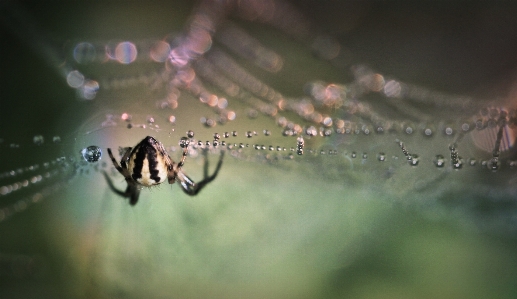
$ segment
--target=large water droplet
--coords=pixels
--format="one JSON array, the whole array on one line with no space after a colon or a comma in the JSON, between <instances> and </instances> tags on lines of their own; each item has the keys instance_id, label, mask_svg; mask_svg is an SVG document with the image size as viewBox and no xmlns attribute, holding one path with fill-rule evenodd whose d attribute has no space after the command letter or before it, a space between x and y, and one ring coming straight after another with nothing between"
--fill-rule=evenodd
<instances>
[{"instance_id":1,"label":"large water droplet","mask_svg":"<svg viewBox=\"0 0 517 299\"><path fill-rule=\"evenodd\" d=\"M81 150L81 154L86 162L90 162L91 163L96 162L100 160L102 156L102 152L99 146L89 146Z\"/></svg>"}]
</instances>

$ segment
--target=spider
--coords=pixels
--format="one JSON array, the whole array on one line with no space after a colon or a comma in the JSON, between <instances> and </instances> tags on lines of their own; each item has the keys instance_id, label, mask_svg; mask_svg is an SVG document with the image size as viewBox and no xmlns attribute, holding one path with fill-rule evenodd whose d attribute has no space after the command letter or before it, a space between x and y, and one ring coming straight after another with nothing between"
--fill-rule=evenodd
<instances>
[{"instance_id":1,"label":"spider","mask_svg":"<svg viewBox=\"0 0 517 299\"><path fill-rule=\"evenodd\" d=\"M115 188L108 174L103 172L110 189L118 195L129 198L130 205L135 205L138 201L140 192L143 187L149 187L161 184L167 179L170 185L174 183L178 180L183 191L187 194L191 196L198 194L208 183L215 179L221 167L224 154L221 150L221 155L216 168L213 174L208 177L208 162L206 158L207 150L204 150L205 159L204 170L204 179L197 183L190 179L182 170L187 154L188 142L183 148L183 152L182 157L179 163L174 162L166 151L162 143L157 140L153 137L147 136L133 148L127 148L121 160L119 165L114 157L110 148L106 149L116 169L124 176L127 183L127 189L123 192Z\"/></svg>"}]
</instances>

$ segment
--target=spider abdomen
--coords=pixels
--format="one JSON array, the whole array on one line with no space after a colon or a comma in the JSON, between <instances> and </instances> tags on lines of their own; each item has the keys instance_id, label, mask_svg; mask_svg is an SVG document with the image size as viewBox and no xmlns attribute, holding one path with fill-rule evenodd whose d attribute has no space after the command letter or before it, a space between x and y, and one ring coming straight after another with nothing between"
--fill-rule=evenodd
<instances>
[{"instance_id":1,"label":"spider abdomen","mask_svg":"<svg viewBox=\"0 0 517 299\"><path fill-rule=\"evenodd\" d=\"M170 158L161 143L152 137L148 136L137 145L132 151L128 159L128 164L127 166L132 178L139 184L145 186L151 186L159 184L163 182L167 179L168 168L171 163Z\"/></svg>"}]
</instances>

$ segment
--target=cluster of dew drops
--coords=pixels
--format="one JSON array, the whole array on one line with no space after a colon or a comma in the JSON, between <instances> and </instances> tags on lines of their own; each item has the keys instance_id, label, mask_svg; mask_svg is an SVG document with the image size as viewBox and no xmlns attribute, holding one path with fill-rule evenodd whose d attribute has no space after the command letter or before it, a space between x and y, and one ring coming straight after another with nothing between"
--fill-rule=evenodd
<instances>
[{"instance_id":1,"label":"cluster of dew drops","mask_svg":"<svg viewBox=\"0 0 517 299\"><path fill-rule=\"evenodd\" d=\"M230 137L235 137L239 136L238 131L224 132L223 134L213 133L213 140L202 141L194 139L195 134L193 130L186 131L186 136L180 138L179 143L180 148L191 148L192 150L203 149L214 149L223 147L229 150L251 148L257 150L266 150L280 152L290 152L287 156L288 160L294 158L293 152L299 155L304 155L305 145L305 140L302 135L296 137L296 145L289 148L280 146L266 145L260 144L238 143L228 142L226 139ZM99 146L93 145L81 149L81 155L84 160L89 163L94 163L99 161L102 157L102 151ZM396 138L395 143L400 147L401 151L410 166L418 166L421 158L416 154L410 153L403 142ZM449 145L450 157L450 164L453 169L461 169L466 162L460 157L455 144ZM433 164L438 168L442 168L446 166L447 159L442 155L438 153L433 160ZM479 164L493 171L497 171L499 166L496 161L490 160L483 160ZM309 148L308 153L315 154L334 156L338 154L338 150L318 151ZM377 153L377 161L382 162L387 161L387 155L383 152ZM255 131L246 131L243 135L247 138L251 138L259 134ZM474 158L469 158L466 163L471 166L476 166L479 162ZM349 155L346 151L344 154L354 158L358 156L356 152L352 151ZM272 131L265 129L263 131L264 136L270 136ZM369 157L365 151L361 156L363 161ZM509 163L512 168L517 166L516 163ZM392 156L393 159L397 160L398 156ZM174 151L174 146L170 148Z\"/></svg>"}]
</instances>

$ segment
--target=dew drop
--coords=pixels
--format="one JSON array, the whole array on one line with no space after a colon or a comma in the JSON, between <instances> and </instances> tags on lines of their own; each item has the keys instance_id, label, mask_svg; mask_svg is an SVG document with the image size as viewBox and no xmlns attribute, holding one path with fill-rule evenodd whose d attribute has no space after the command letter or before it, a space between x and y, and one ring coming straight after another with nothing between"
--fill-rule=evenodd
<instances>
[{"instance_id":1,"label":"dew drop","mask_svg":"<svg viewBox=\"0 0 517 299\"><path fill-rule=\"evenodd\" d=\"M190 131L187 131L187 137L189 138L193 138L194 136L194 132L192 130L188 130Z\"/></svg>"},{"instance_id":2,"label":"dew drop","mask_svg":"<svg viewBox=\"0 0 517 299\"><path fill-rule=\"evenodd\" d=\"M265 136L270 136L271 134L271 132L269 130L265 129L264 128L263 132Z\"/></svg>"},{"instance_id":3,"label":"dew drop","mask_svg":"<svg viewBox=\"0 0 517 299\"><path fill-rule=\"evenodd\" d=\"M190 142L189 138L185 137L182 137L179 142L180 147L183 148L187 148L190 143Z\"/></svg>"},{"instance_id":4,"label":"dew drop","mask_svg":"<svg viewBox=\"0 0 517 299\"><path fill-rule=\"evenodd\" d=\"M356 158L357 155L355 151L351 153L351 158Z\"/></svg>"},{"instance_id":5,"label":"dew drop","mask_svg":"<svg viewBox=\"0 0 517 299\"><path fill-rule=\"evenodd\" d=\"M461 169L463 165L460 159L458 159L454 164L453 162L453 167L456 169Z\"/></svg>"},{"instance_id":6,"label":"dew drop","mask_svg":"<svg viewBox=\"0 0 517 299\"><path fill-rule=\"evenodd\" d=\"M408 156L408 161L411 166L417 166L419 163L419 159L418 155L414 154L410 156L410 160Z\"/></svg>"},{"instance_id":7,"label":"dew drop","mask_svg":"<svg viewBox=\"0 0 517 299\"><path fill-rule=\"evenodd\" d=\"M384 161L386 160L386 156L384 152L380 152L377 156L377 159L380 161Z\"/></svg>"},{"instance_id":8,"label":"dew drop","mask_svg":"<svg viewBox=\"0 0 517 299\"><path fill-rule=\"evenodd\" d=\"M500 166L499 159L496 157L493 158L489 160L491 161L488 161L487 166L488 169L494 172L498 171Z\"/></svg>"},{"instance_id":9,"label":"dew drop","mask_svg":"<svg viewBox=\"0 0 517 299\"><path fill-rule=\"evenodd\" d=\"M236 137L238 135L237 131L233 131L232 134L233 137Z\"/></svg>"},{"instance_id":10,"label":"dew drop","mask_svg":"<svg viewBox=\"0 0 517 299\"><path fill-rule=\"evenodd\" d=\"M230 133L228 132L226 132L223 134L224 138L228 138L230 135Z\"/></svg>"},{"instance_id":11,"label":"dew drop","mask_svg":"<svg viewBox=\"0 0 517 299\"><path fill-rule=\"evenodd\" d=\"M62 141L61 140L60 136L57 136L57 135L53 137L53 141L54 143L58 143Z\"/></svg>"},{"instance_id":12,"label":"dew drop","mask_svg":"<svg viewBox=\"0 0 517 299\"><path fill-rule=\"evenodd\" d=\"M471 166L475 166L477 164L477 160L473 158L470 158L468 161L469 165Z\"/></svg>"},{"instance_id":13,"label":"dew drop","mask_svg":"<svg viewBox=\"0 0 517 299\"><path fill-rule=\"evenodd\" d=\"M102 152L99 146L89 146L81 150L81 154L85 161L91 163L96 162L100 160L102 156Z\"/></svg>"},{"instance_id":14,"label":"dew drop","mask_svg":"<svg viewBox=\"0 0 517 299\"><path fill-rule=\"evenodd\" d=\"M221 137L218 133L214 133L213 137L215 141L216 140L219 140Z\"/></svg>"},{"instance_id":15,"label":"dew drop","mask_svg":"<svg viewBox=\"0 0 517 299\"><path fill-rule=\"evenodd\" d=\"M313 126L309 126L311 127L306 128L306 135L311 136L315 136L317 135L317 131L315 127Z\"/></svg>"},{"instance_id":16,"label":"dew drop","mask_svg":"<svg viewBox=\"0 0 517 299\"><path fill-rule=\"evenodd\" d=\"M246 132L246 137L248 138L252 138L253 136L253 132L249 131Z\"/></svg>"},{"instance_id":17,"label":"dew drop","mask_svg":"<svg viewBox=\"0 0 517 299\"><path fill-rule=\"evenodd\" d=\"M44 141L44 137L41 135L37 135L33 137L33 141L35 144L39 146L39 145L43 145Z\"/></svg>"},{"instance_id":18,"label":"dew drop","mask_svg":"<svg viewBox=\"0 0 517 299\"><path fill-rule=\"evenodd\" d=\"M443 155L438 154L435 158L433 162L434 162L435 166L440 168L444 167L445 163L445 159Z\"/></svg>"}]
</instances>

